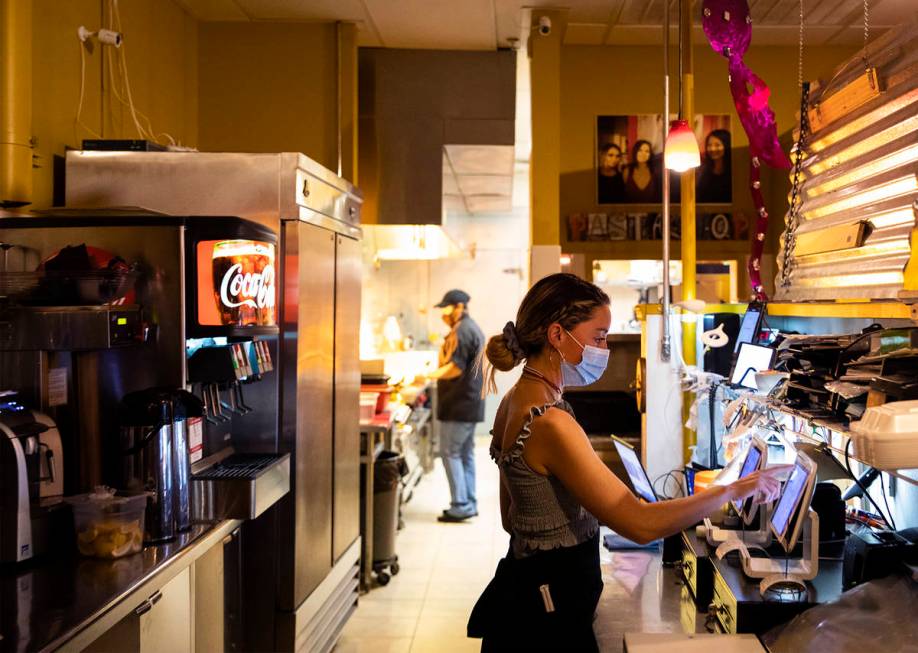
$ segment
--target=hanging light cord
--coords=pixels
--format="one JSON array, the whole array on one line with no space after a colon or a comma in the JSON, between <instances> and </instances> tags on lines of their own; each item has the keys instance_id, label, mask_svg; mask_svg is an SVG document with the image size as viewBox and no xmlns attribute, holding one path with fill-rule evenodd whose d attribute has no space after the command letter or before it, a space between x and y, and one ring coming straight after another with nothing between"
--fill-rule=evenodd
<instances>
[{"instance_id":1,"label":"hanging light cord","mask_svg":"<svg viewBox=\"0 0 918 653\"><path fill-rule=\"evenodd\" d=\"M678 119L683 120L683 97L682 86L684 78L683 73L683 60L682 53L683 49L682 34L682 1L676 0L676 3L678 7L678 13L677 13L679 29L678 52L679 63L678 67L679 77L679 90Z\"/></svg>"},{"instance_id":2,"label":"hanging light cord","mask_svg":"<svg viewBox=\"0 0 918 653\"><path fill-rule=\"evenodd\" d=\"M863 59L865 67L865 72L869 73L870 67L868 57L867 48L869 33L869 0L863 0L864 33L863 40Z\"/></svg>"}]
</instances>

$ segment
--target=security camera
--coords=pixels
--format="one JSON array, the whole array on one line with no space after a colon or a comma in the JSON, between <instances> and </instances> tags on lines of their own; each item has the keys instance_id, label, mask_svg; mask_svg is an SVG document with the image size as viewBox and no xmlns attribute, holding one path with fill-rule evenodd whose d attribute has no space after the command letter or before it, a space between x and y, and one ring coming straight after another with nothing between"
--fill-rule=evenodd
<instances>
[{"instance_id":1,"label":"security camera","mask_svg":"<svg viewBox=\"0 0 918 653\"><path fill-rule=\"evenodd\" d=\"M539 19L539 23L538 30L540 35L544 36L548 36L551 32L552 26L551 19L547 16L541 16Z\"/></svg>"},{"instance_id":2,"label":"security camera","mask_svg":"<svg viewBox=\"0 0 918 653\"><path fill-rule=\"evenodd\" d=\"M121 46L122 40L122 33L105 29L100 29L97 34L97 37L100 42L104 44L111 45L117 48Z\"/></svg>"},{"instance_id":3,"label":"security camera","mask_svg":"<svg viewBox=\"0 0 918 653\"><path fill-rule=\"evenodd\" d=\"M120 48L122 41L122 33L104 29L100 29L94 32L89 30L84 26L80 26L77 31L79 40L84 43L94 36L101 44L110 45L116 48Z\"/></svg>"}]
</instances>

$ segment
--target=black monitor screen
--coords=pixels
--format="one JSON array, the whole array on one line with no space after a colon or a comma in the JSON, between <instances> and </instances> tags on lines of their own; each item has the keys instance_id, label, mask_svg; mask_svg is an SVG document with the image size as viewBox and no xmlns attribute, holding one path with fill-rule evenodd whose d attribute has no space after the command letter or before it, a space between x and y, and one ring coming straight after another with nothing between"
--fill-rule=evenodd
<instances>
[{"instance_id":1,"label":"black monitor screen","mask_svg":"<svg viewBox=\"0 0 918 653\"><path fill-rule=\"evenodd\" d=\"M790 520L806 486L808 475L807 470L797 462L783 490L771 518L771 525L776 534L784 535L787 531Z\"/></svg>"},{"instance_id":2,"label":"black monitor screen","mask_svg":"<svg viewBox=\"0 0 918 653\"><path fill-rule=\"evenodd\" d=\"M734 349L734 352L739 351L740 345L744 343L754 344L762 314L759 308L750 307L744 315L741 323Z\"/></svg>"},{"instance_id":3,"label":"black monitor screen","mask_svg":"<svg viewBox=\"0 0 918 653\"><path fill-rule=\"evenodd\" d=\"M657 498L646 472L633 447L632 447L615 439L614 443L636 494L648 502L656 502Z\"/></svg>"},{"instance_id":4,"label":"black monitor screen","mask_svg":"<svg viewBox=\"0 0 918 653\"><path fill-rule=\"evenodd\" d=\"M761 458L761 451L755 446L749 448L747 455L740 472L739 477L740 478L747 476L757 469L757 467ZM737 512L741 514L743 503L743 501L735 501L733 505Z\"/></svg>"}]
</instances>

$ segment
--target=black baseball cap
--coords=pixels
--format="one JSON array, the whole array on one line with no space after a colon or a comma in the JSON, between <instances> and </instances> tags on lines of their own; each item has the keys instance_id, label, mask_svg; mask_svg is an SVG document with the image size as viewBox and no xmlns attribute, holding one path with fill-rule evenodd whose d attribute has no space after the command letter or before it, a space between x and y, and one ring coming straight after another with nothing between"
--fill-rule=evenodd
<instances>
[{"instance_id":1,"label":"black baseball cap","mask_svg":"<svg viewBox=\"0 0 918 653\"><path fill-rule=\"evenodd\" d=\"M440 303L436 304L435 307L442 308L451 305L463 304L467 305L471 297L464 291L457 289L452 289L445 293Z\"/></svg>"}]
</instances>

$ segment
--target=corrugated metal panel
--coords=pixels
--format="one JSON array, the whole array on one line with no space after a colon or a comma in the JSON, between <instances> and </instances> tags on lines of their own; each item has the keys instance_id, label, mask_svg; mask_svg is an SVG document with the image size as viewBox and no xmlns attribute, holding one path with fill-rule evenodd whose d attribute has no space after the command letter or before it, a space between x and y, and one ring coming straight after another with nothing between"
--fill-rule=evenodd
<instances>
[{"instance_id":1,"label":"corrugated metal panel","mask_svg":"<svg viewBox=\"0 0 918 653\"><path fill-rule=\"evenodd\" d=\"M802 255L798 250L785 256L786 230L781 239L775 299L787 301L827 300L852 298L895 299L903 286L905 267L911 255L911 237L918 209L918 19L913 17L905 24L880 38L868 48L869 63L876 68L883 93L810 134L806 145L801 188L802 204L795 234L810 243L829 242L841 227L867 224L862 246ZM834 78L810 95L811 108L864 75L864 55L860 53L837 69Z\"/></svg>"}]
</instances>

